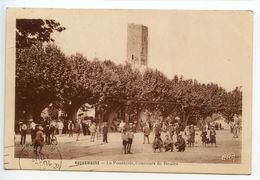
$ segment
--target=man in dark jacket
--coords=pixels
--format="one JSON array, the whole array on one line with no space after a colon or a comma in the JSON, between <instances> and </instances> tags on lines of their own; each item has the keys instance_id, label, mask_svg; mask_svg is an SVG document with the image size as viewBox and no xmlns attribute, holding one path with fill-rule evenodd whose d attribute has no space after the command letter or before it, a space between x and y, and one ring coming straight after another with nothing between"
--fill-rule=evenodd
<instances>
[{"instance_id":1,"label":"man in dark jacket","mask_svg":"<svg viewBox=\"0 0 260 180\"><path fill-rule=\"evenodd\" d=\"M50 125L46 125L45 130L45 141L46 145L48 145L52 142L50 140L51 138L51 133L52 129L51 129Z\"/></svg>"},{"instance_id":2,"label":"man in dark jacket","mask_svg":"<svg viewBox=\"0 0 260 180\"><path fill-rule=\"evenodd\" d=\"M107 125L105 122L103 129L102 134L103 132L103 142L104 142L108 143L107 139L108 129Z\"/></svg>"},{"instance_id":3,"label":"man in dark jacket","mask_svg":"<svg viewBox=\"0 0 260 180\"><path fill-rule=\"evenodd\" d=\"M19 129L21 134L21 139L20 143L21 145L25 144L26 140L27 128L28 130L27 124L25 122L21 122L19 123L20 125Z\"/></svg>"}]
</instances>

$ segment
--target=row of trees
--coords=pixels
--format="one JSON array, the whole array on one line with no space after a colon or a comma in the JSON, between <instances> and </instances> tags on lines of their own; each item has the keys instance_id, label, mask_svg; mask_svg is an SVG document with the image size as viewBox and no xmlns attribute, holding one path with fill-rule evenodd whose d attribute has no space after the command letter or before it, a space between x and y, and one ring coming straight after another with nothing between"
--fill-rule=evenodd
<instances>
[{"instance_id":1,"label":"row of trees","mask_svg":"<svg viewBox=\"0 0 260 180\"><path fill-rule=\"evenodd\" d=\"M111 122L116 112L123 109L125 113L133 115L139 123L140 115L146 110L153 112L160 112L163 118L166 118L174 113L180 116L185 125L191 117L200 116L204 118L216 112L220 113L230 120L235 112L237 114L242 114L242 91L237 87L232 91L228 91L214 83L206 84L200 83L195 80L184 80L182 76L176 76L172 79L167 78L164 74L157 70L147 69L142 75L138 70L132 69L130 64L118 65L109 60L101 61L97 59L93 60L89 60L80 54L73 55L66 57L60 49L52 43L44 43L51 41L50 34L53 30L49 33L43 33L46 37L38 41L25 31L28 35L22 35L22 31L18 29L18 33L23 37L29 37L22 39L17 39L16 56L16 120L32 118L36 121L39 119L41 111L52 102L56 102L55 105L62 109L68 114L68 118L75 119L77 110L86 102L95 106L101 120ZM51 29L50 22L55 31L61 31L65 29L54 21L48 21L42 28L48 28L33 35L33 37L42 37L41 33ZM43 20L36 21L41 24ZM31 29L29 28L23 27L23 29Z\"/></svg>"},{"instance_id":2,"label":"row of trees","mask_svg":"<svg viewBox=\"0 0 260 180\"><path fill-rule=\"evenodd\" d=\"M157 70L149 69L142 74L137 70L133 69L129 64L123 65L117 65L109 60L102 61L96 60L89 60L79 54L74 55L67 57L60 51L58 47L52 44L45 46L39 44L26 48L17 48L16 59L16 111L17 118L23 114L34 119L38 119L42 110L52 102L57 101L60 106L67 112L70 118L75 119L75 113L84 103L95 104L99 111L108 118L121 108L125 108L126 113L131 114L140 115L142 111L147 110L152 111L160 111L165 118L174 112L180 114L185 122L192 116L197 115L204 117L208 116L215 112L223 113L229 120L234 113L241 114L242 109L242 93L238 87L232 91L228 92L223 88L214 83L206 84L199 83L195 80L185 80L177 75L172 79L168 79L164 74Z\"/></svg>"}]
</instances>

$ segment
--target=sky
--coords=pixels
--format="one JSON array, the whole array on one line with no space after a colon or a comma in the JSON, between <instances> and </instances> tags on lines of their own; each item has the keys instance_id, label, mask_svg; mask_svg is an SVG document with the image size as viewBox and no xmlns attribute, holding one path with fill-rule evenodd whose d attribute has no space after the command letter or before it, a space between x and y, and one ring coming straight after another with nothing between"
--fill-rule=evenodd
<instances>
[{"instance_id":1,"label":"sky","mask_svg":"<svg viewBox=\"0 0 260 180\"><path fill-rule=\"evenodd\" d=\"M217 83L228 90L232 90L237 86L242 86L245 80L244 75L251 60L252 56L252 22L250 18L250 13L246 12L228 11L198 11L148 10L75 10L71 11L68 10L64 11L52 11L44 16L58 21L67 29L60 33L54 33L53 37L56 43L66 55L80 53L90 60L96 57L101 60L109 59L119 64L125 63L126 59L127 24L130 23L142 24L148 27L148 67L159 70L165 74L168 78L173 78L174 74L183 75L184 79L195 79L203 83L208 83L212 82Z\"/></svg>"}]
</instances>

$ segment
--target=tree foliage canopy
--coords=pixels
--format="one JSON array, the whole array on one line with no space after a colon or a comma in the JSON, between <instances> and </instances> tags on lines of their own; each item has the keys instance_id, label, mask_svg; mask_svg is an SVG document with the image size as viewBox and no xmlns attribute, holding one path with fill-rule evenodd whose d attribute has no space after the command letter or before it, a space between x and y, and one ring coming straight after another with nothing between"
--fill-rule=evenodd
<instances>
[{"instance_id":1,"label":"tree foliage canopy","mask_svg":"<svg viewBox=\"0 0 260 180\"><path fill-rule=\"evenodd\" d=\"M182 76L175 75L172 79L167 78L163 73L157 70L147 69L142 75L138 70L134 69L128 64L122 65L118 65L109 60L102 61L98 60L89 60L80 54L77 54L66 57L58 47L52 44L43 45L42 42L47 42L54 41L50 36L52 32L57 31L61 32L65 29L57 22L53 20L28 20L18 19L17 24L16 45L17 49L16 54L16 113L16 118L21 117L24 112L29 113L36 119L42 110L51 102L57 101L60 106L68 110L72 107L78 108L86 102L97 105L101 111L107 111L121 107L126 107L126 112L130 114L137 114L144 109L154 112L160 112L164 118L176 112L186 120L191 116L200 116L204 118L217 112L223 114L226 118L231 119L234 113L238 114L242 114L242 91L237 87L232 91L228 91L214 83L205 84L190 79L184 80Z\"/></svg>"},{"instance_id":2,"label":"tree foliage canopy","mask_svg":"<svg viewBox=\"0 0 260 180\"><path fill-rule=\"evenodd\" d=\"M206 84L199 83L195 80L183 80L183 78L176 75L173 79L169 79L158 70L149 69L142 75L138 70L132 69L130 65L117 65L109 60L104 61L94 60L90 60L78 54L67 57L54 45L41 46L34 45L28 48L18 49L16 57L16 104L19 109L41 108L53 101L59 101L64 104L70 101L74 103L80 102L79 106L88 101L93 104L97 104L104 110L116 108L118 106L127 106L129 113L137 113L141 109L146 109L150 111L159 111L162 115L166 117L175 111L188 116L197 115L205 117L215 112L220 112L228 118L232 117L234 113L241 114L242 108L242 92L238 87L232 91L228 92L223 88L214 83Z\"/></svg>"},{"instance_id":3,"label":"tree foliage canopy","mask_svg":"<svg viewBox=\"0 0 260 180\"><path fill-rule=\"evenodd\" d=\"M66 29L64 28L66 27L62 27L59 22L54 21L56 20L30 19L17 19L16 22L16 48L22 48L29 47L40 42L52 42L55 40L51 38L51 33L55 32L53 31L61 32Z\"/></svg>"}]
</instances>

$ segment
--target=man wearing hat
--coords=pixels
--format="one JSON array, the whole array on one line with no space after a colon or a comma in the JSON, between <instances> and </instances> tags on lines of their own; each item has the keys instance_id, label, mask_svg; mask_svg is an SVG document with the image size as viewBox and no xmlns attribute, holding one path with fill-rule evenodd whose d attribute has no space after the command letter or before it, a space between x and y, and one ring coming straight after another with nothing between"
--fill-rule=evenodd
<instances>
[{"instance_id":1,"label":"man wearing hat","mask_svg":"<svg viewBox=\"0 0 260 180\"><path fill-rule=\"evenodd\" d=\"M143 129L144 136L143 140L143 144L145 144L145 140L147 139L149 145L149 140L150 130L149 126L146 124Z\"/></svg>"},{"instance_id":2,"label":"man wearing hat","mask_svg":"<svg viewBox=\"0 0 260 180\"><path fill-rule=\"evenodd\" d=\"M79 141L80 132L82 128L81 121L80 119L77 119L75 125L76 139L76 141Z\"/></svg>"},{"instance_id":3,"label":"man wearing hat","mask_svg":"<svg viewBox=\"0 0 260 180\"><path fill-rule=\"evenodd\" d=\"M69 137L73 137L73 133L74 125L71 120L70 120L68 124L68 129Z\"/></svg>"},{"instance_id":4,"label":"man wearing hat","mask_svg":"<svg viewBox=\"0 0 260 180\"><path fill-rule=\"evenodd\" d=\"M133 131L131 130L133 129L129 129L127 133L128 140L127 147L127 153L132 154L131 149L133 141L134 135Z\"/></svg>"},{"instance_id":5,"label":"man wearing hat","mask_svg":"<svg viewBox=\"0 0 260 180\"><path fill-rule=\"evenodd\" d=\"M19 125L19 130L21 134L21 139L20 143L21 145L25 144L26 140L27 126L25 122L23 121L24 122L20 122Z\"/></svg>"},{"instance_id":6,"label":"man wearing hat","mask_svg":"<svg viewBox=\"0 0 260 180\"><path fill-rule=\"evenodd\" d=\"M62 131L64 127L64 125L62 121L60 120L59 119L57 123L57 127L59 134L60 138L62 135Z\"/></svg>"},{"instance_id":7,"label":"man wearing hat","mask_svg":"<svg viewBox=\"0 0 260 180\"><path fill-rule=\"evenodd\" d=\"M214 127L211 127L210 132L210 142L212 146L214 143L216 148L216 132Z\"/></svg>"},{"instance_id":8,"label":"man wearing hat","mask_svg":"<svg viewBox=\"0 0 260 180\"><path fill-rule=\"evenodd\" d=\"M107 137L108 131L107 123L104 123L104 126L102 130L103 136L103 142L108 143Z\"/></svg>"},{"instance_id":9,"label":"man wearing hat","mask_svg":"<svg viewBox=\"0 0 260 180\"><path fill-rule=\"evenodd\" d=\"M174 130L175 132L174 128L176 128L171 124L173 123L170 123L168 129L170 136L171 140L173 140Z\"/></svg>"},{"instance_id":10,"label":"man wearing hat","mask_svg":"<svg viewBox=\"0 0 260 180\"><path fill-rule=\"evenodd\" d=\"M176 116L178 117L175 117L175 122L176 120L175 125L175 130L177 137L179 133L180 133L181 129L179 122L180 124L180 117Z\"/></svg>"},{"instance_id":11,"label":"man wearing hat","mask_svg":"<svg viewBox=\"0 0 260 180\"><path fill-rule=\"evenodd\" d=\"M122 142L124 154L127 154L127 150L128 140L128 135L126 129L123 129L122 132Z\"/></svg>"},{"instance_id":12,"label":"man wearing hat","mask_svg":"<svg viewBox=\"0 0 260 180\"><path fill-rule=\"evenodd\" d=\"M97 130L95 123L96 122L92 122L91 126L89 127L91 138L90 136L90 141L93 142L94 142L96 133L96 128Z\"/></svg>"},{"instance_id":13,"label":"man wearing hat","mask_svg":"<svg viewBox=\"0 0 260 180\"><path fill-rule=\"evenodd\" d=\"M52 128L48 123L45 127L45 142L48 146L49 145L51 141L50 142L51 137L50 137L52 132Z\"/></svg>"},{"instance_id":14,"label":"man wearing hat","mask_svg":"<svg viewBox=\"0 0 260 180\"><path fill-rule=\"evenodd\" d=\"M190 138L190 142L193 148L195 141L195 130L194 125L190 125L189 132Z\"/></svg>"}]
</instances>

